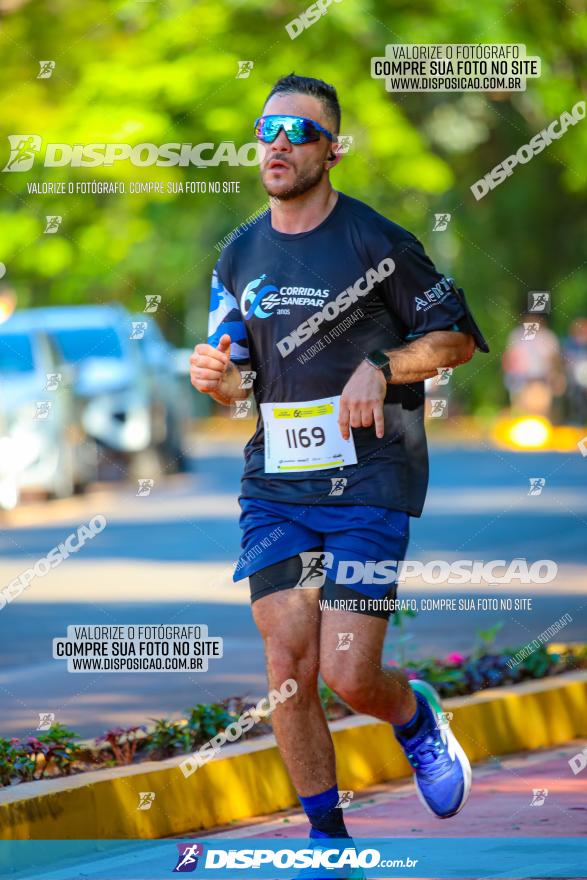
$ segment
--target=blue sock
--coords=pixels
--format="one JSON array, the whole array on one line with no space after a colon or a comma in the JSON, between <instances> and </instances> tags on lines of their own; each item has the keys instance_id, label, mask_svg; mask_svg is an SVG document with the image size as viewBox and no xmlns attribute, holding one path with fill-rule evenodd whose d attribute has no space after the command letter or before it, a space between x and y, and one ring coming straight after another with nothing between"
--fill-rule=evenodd
<instances>
[{"instance_id":1,"label":"blue sock","mask_svg":"<svg viewBox=\"0 0 587 880\"><path fill-rule=\"evenodd\" d=\"M331 788L316 795L305 797L299 797L300 802L311 824L310 838L349 838L343 818L342 808L337 806L339 799L339 793L336 785Z\"/></svg>"},{"instance_id":2,"label":"blue sock","mask_svg":"<svg viewBox=\"0 0 587 880\"><path fill-rule=\"evenodd\" d=\"M417 705L415 713L409 721L401 725L392 725L396 734L401 738L406 738L414 735L426 717L426 713L424 711L422 702L423 698L419 694L415 694Z\"/></svg>"}]
</instances>

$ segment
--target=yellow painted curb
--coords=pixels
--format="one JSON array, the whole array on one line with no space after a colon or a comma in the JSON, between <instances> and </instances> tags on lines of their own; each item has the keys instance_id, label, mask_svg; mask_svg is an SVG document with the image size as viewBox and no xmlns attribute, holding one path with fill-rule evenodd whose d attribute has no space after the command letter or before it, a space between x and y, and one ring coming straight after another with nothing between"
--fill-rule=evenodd
<instances>
[{"instance_id":1,"label":"yellow painted curb","mask_svg":"<svg viewBox=\"0 0 587 880\"><path fill-rule=\"evenodd\" d=\"M74 777L28 783L0 790L0 839L119 839L158 838L213 827L295 806L299 802L271 736L231 747L186 779L178 766L184 757L82 774ZM587 735L587 671L579 671L540 681L444 701L446 710L454 713L451 726L472 762L504 754L558 745ZM339 788L357 791L374 784L409 776L411 771L388 725L359 715L331 724L337 757ZM138 810L139 792L155 792L155 798L149 810Z\"/></svg>"}]
</instances>

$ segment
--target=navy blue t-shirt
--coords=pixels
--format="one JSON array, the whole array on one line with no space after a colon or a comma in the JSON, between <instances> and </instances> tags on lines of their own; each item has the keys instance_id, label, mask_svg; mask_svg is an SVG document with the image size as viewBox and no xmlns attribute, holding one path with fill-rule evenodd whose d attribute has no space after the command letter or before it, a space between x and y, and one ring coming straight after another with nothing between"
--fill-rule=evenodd
<instances>
[{"instance_id":1,"label":"navy blue t-shirt","mask_svg":"<svg viewBox=\"0 0 587 880\"><path fill-rule=\"evenodd\" d=\"M391 350L433 330L460 330L473 334L478 348L487 351L487 346L470 313L461 290L435 268L418 239L365 204L339 192L335 207L321 224L308 232L287 235L272 228L269 211L223 250L213 273L208 342L215 346L224 332L231 336L231 360L256 372L253 389L257 405L268 402L303 402L341 394L344 386L365 355L376 349ZM428 482L428 461L423 419L424 385L420 383L388 386L384 404L385 435L378 440L374 427L352 429L358 463L340 468L265 474L263 424L259 416L255 433L246 446L241 496L304 504L367 504L405 511L414 516L421 515ZM345 478L344 491L333 494L333 478Z\"/></svg>"}]
</instances>

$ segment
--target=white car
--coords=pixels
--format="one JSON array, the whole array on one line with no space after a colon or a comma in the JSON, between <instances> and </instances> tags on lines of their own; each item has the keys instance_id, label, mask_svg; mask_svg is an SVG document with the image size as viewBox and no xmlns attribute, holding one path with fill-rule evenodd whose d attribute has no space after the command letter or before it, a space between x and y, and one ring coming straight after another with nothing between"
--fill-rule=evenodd
<instances>
[{"instance_id":1,"label":"white car","mask_svg":"<svg viewBox=\"0 0 587 880\"><path fill-rule=\"evenodd\" d=\"M78 409L78 420L86 434L98 443L102 459L123 473L116 463L116 456L121 456L130 464L148 450L163 451L169 436L171 401L164 405L159 394L155 394L152 373L143 356L145 320L135 320L125 308L118 304L98 305L61 306L24 310L15 314L5 326L12 324L42 329L54 344L61 362L72 375L72 386ZM179 454L181 450L181 437L176 433L173 438ZM159 359L173 356L162 348ZM159 368L162 373L165 367L162 363Z\"/></svg>"},{"instance_id":2,"label":"white car","mask_svg":"<svg viewBox=\"0 0 587 880\"><path fill-rule=\"evenodd\" d=\"M12 509L18 502L23 491L41 492L51 497L65 497L86 486L96 476L96 453L94 444L88 441L76 422L74 398L66 369L60 367L56 353L47 334L11 319L0 326L0 509Z\"/></svg>"}]
</instances>

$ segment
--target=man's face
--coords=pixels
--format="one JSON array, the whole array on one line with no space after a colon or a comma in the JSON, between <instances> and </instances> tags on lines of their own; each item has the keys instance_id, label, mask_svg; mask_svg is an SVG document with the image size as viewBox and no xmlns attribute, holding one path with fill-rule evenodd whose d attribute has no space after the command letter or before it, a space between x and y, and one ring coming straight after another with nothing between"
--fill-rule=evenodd
<instances>
[{"instance_id":1,"label":"man's face","mask_svg":"<svg viewBox=\"0 0 587 880\"><path fill-rule=\"evenodd\" d=\"M262 156L260 170L262 181L268 195L284 200L292 199L315 187L321 180L326 171L324 164L332 150L332 143L322 134L319 141L292 146L282 128L275 141L269 145L259 141ZM263 110L263 115L292 115L306 117L318 123L333 133L333 120L328 117L320 100L311 96L295 93L293 94L276 94L268 101Z\"/></svg>"}]
</instances>

